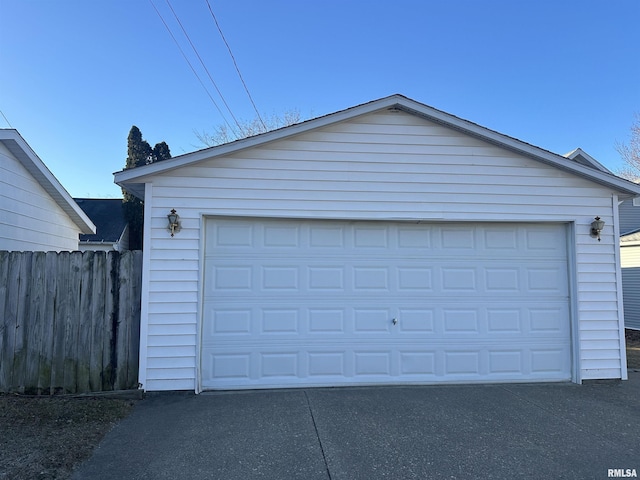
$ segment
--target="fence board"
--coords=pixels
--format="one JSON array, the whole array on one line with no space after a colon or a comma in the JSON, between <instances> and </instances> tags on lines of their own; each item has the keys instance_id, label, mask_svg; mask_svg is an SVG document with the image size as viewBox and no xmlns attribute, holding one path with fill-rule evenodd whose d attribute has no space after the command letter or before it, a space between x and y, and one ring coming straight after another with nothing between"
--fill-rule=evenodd
<instances>
[{"instance_id":1,"label":"fence board","mask_svg":"<svg viewBox=\"0 0 640 480\"><path fill-rule=\"evenodd\" d=\"M25 321L26 354L25 363L25 375L24 384L27 389L26 393L35 394L42 393L38 391L39 369L39 364L44 341L44 296L46 295L45 282L45 252L35 252L32 259L30 274L30 278L27 287L31 294L29 310L29 315L24 317Z\"/></svg>"},{"instance_id":2,"label":"fence board","mask_svg":"<svg viewBox=\"0 0 640 480\"><path fill-rule=\"evenodd\" d=\"M0 385L7 385L9 381L11 373L10 363L13 354L9 355L8 346L8 317L6 314L6 303L8 287L9 257L9 252L2 251L0 254L0 310L3 314L0 320Z\"/></svg>"},{"instance_id":3,"label":"fence board","mask_svg":"<svg viewBox=\"0 0 640 480\"><path fill-rule=\"evenodd\" d=\"M57 277L56 273L57 263L57 254L54 252L46 252L44 269L45 271L45 294L43 297L43 307L45 315L43 316L42 329L43 341L40 353L39 370L37 388L39 392L52 394L54 393L51 387L52 373L53 352L55 333L55 314L54 306L56 302Z\"/></svg>"},{"instance_id":4,"label":"fence board","mask_svg":"<svg viewBox=\"0 0 640 480\"><path fill-rule=\"evenodd\" d=\"M135 325L133 322L129 322L130 339L129 344L131 348L128 360L126 364L128 368L127 375L129 388L138 388L139 356L140 334L139 325ZM142 251L132 251L131 279L132 299L140 299L142 288ZM129 303L130 309L128 317L132 318L140 318L141 314L141 301L133 301Z\"/></svg>"},{"instance_id":5,"label":"fence board","mask_svg":"<svg viewBox=\"0 0 640 480\"><path fill-rule=\"evenodd\" d=\"M107 390L109 385L115 384L115 371L113 367L116 361L115 339L118 312L117 307L119 303L119 292L117 287L119 263L114 260L113 256L107 256L107 275L106 279L107 283L107 290L111 294L106 298L107 304L107 312L102 341L103 345L103 363L104 367L103 374L103 389Z\"/></svg>"},{"instance_id":6,"label":"fence board","mask_svg":"<svg viewBox=\"0 0 640 480\"><path fill-rule=\"evenodd\" d=\"M55 393L78 393L128 389L137 387L142 252L46 252L0 252L0 392Z\"/></svg>"},{"instance_id":7,"label":"fence board","mask_svg":"<svg viewBox=\"0 0 640 480\"><path fill-rule=\"evenodd\" d=\"M0 266L0 304L2 315L2 319L0 322L0 333L2 337L0 340L0 386L10 385L11 378L13 359L12 341L10 340L11 322L11 317L9 314L9 302L8 304L10 280L9 276L11 260L11 256L9 252L0 252L0 261L2 262Z\"/></svg>"},{"instance_id":8,"label":"fence board","mask_svg":"<svg viewBox=\"0 0 640 480\"><path fill-rule=\"evenodd\" d=\"M93 296L93 265L95 252L87 251L82 253L80 272L80 289L79 324L76 364L77 386L77 391L90 391L90 361L92 334L91 307L91 301Z\"/></svg>"},{"instance_id":9,"label":"fence board","mask_svg":"<svg viewBox=\"0 0 640 480\"><path fill-rule=\"evenodd\" d=\"M106 283L105 279L106 275L106 254L103 252L94 256L93 269L92 273L94 294L91 299L91 310L88 314L90 320L91 338L91 349L89 367L89 391L98 391L102 390L103 350L102 338L104 329L105 318L105 295L101 295L97 292L105 292Z\"/></svg>"},{"instance_id":10,"label":"fence board","mask_svg":"<svg viewBox=\"0 0 640 480\"><path fill-rule=\"evenodd\" d=\"M57 277L55 298L56 300L52 306L54 310L54 318L53 349L51 363L51 378L50 389L51 393L60 393L64 391L64 364L66 335L66 321L69 309L70 298L69 297L69 284L70 256L68 252L60 252L57 257L56 267L54 273Z\"/></svg>"},{"instance_id":11,"label":"fence board","mask_svg":"<svg viewBox=\"0 0 640 480\"><path fill-rule=\"evenodd\" d=\"M15 302L15 308L12 323L14 327L13 337L10 333L9 338L13 339L12 343L13 353L13 371L11 377L11 388L15 391L20 392L24 392L24 368L26 353L24 349L25 339L25 327L24 329L25 318L28 313L25 305L29 303L29 290L25 284L27 274L26 269L31 266L31 257L25 257L16 252L14 253L15 263L13 264L15 279L12 283L9 293L11 303Z\"/></svg>"},{"instance_id":12,"label":"fence board","mask_svg":"<svg viewBox=\"0 0 640 480\"><path fill-rule=\"evenodd\" d=\"M127 365L129 361L129 348L130 336L129 325L121 321L122 318L126 318L130 311L129 306L131 302L131 282L130 273L132 262L132 256L130 255L123 259L119 273L118 339L116 354L118 359L115 379L116 385L126 386L128 384L127 373Z\"/></svg>"}]
</instances>

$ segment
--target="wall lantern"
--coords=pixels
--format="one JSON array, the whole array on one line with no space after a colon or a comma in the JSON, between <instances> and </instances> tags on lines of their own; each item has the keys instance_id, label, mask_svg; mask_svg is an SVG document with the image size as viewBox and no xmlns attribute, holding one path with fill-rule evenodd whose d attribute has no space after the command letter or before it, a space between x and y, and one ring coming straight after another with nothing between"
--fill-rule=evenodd
<instances>
[{"instance_id":1,"label":"wall lantern","mask_svg":"<svg viewBox=\"0 0 640 480\"><path fill-rule=\"evenodd\" d=\"M605 221L601 220L599 216L596 216L594 220L591 224L591 236L596 237L599 241L601 240L600 235L604 227Z\"/></svg>"},{"instance_id":2,"label":"wall lantern","mask_svg":"<svg viewBox=\"0 0 640 480\"><path fill-rule=\"evenodd\" d=\"M170 214L167 215L168 221L168 229L171 233L171 237L173 237L175 233L180 231L181 230L180 219L179 215L177 214L175 209L172 209L170 213Z\"/></svg>"}]
</instances>

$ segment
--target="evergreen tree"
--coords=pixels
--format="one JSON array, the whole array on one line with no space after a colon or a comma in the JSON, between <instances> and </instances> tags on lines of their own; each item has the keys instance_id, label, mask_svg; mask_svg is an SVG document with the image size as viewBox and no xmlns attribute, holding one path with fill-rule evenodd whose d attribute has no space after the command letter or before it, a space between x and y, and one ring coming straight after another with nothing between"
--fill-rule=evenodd
<instances>
[{"instance_id":1,"label":"evergreen tree","mask_svg":"<svg viewBox=\"0 0 640 480\"><path fill-rule=\"evenodd\" d=\"M138 127L134 125L131 129L128 136L128 144L127 157L125 169L141 166L149 163L153 153L149 143L142 138L142 134Z\"/></svg>"},{"instance_id":2,"label":"evergreen tree","mask_svg":"<svg viewBox=\"0 0 640 480\"><path fill-rule=\"evenodd\" d=\"M142 134L138 127L134 125L131 129L128 136L127 151L127 156L125 169L134 168L154 162L171 158L170 150L166 142L159 143L152 149L149 143L142 138ZM129 248L132 250L140 250L143 246L143 231L144 209L143 201L134 196L123 189L123 210L125 218L129 225Z\"/></svg>"},{"instance_id":3,"label":"evergreen tree","mask_svg":"<svg viewBox=\"0 0 640 480\"><path fill-rule=\"evenodd\" d=\"M158 143L154 146L152 153L152 162L165 160L171 158L171 155L169 147L165 141Z\"/></svg>"}]
</instances>

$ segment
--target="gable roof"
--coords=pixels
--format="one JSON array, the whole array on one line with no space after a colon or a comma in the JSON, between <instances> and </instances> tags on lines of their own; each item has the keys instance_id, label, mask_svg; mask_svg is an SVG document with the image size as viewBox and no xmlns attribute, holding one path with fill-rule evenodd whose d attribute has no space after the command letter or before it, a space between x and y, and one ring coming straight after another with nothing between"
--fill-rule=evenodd
<instances>
[{"instance_id":1,"label":"gable roof","mask_svg":"<svg viewBox=\"0 0 640 480\"><path fill-rule=\"evenodd\" d=\"M0 129L0 141L52 198L77 226L81 232L86 234L95 233L95 226L42 161L22 137L16 129Z\"/></svg>"},{"instance_id":2,"label":"gable roof","mask_svg":"<svg viewBox=\"0 0 640 480\"><path fill-rule=\"evenodd\" d=\"M127 223L123 211L122 199L106 199L84 198L76 198L75 201L96 226L96 234L80 234L80 242L117 243L121 238Z\"/></svg>"},{"instance_id":3,"label":"gable roof","mask_svg":"<svg viewBox=\"0 0 640 480\"><path fill-rule=\"evenodd\" d=\"M367 114L386 109L397 110L412 114L476 138L588 179L611 188L627 196L636 196L640 194L640 186L614 175L580 150L583 155L577 160L571 159L545 150L418 102L401 95L396 94L330 114L276 130L217 146L204 149L158 162L114 173L114 182L143 200L145 177L166 172L202 161L237 152L241 150L254 147ZM580 159L587 159L585 164L581 163Z\"/></svg>"},{"instance_id":4,"label":"gable roof","mask_svg":"<svg viewBox=\"0 0 640 480\"><path fill-rule=\"evenodd\" d=\"M612 172L592 157L585 152L580 148L576 148L576 149L564 155L563 156L579 163L599 170L607 173L612 174Z\"/></svg>"}]
</instances>

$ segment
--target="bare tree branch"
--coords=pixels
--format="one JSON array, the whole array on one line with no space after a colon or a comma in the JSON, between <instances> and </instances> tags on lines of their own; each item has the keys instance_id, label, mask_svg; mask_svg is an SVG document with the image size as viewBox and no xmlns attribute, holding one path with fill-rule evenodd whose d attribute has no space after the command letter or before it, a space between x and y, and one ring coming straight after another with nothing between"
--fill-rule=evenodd
<instances>
[{"instance_id":1,"label":"bare tree branch","mask_svg":"<svg viewBox=\"0 0 640 480\"><path fill-rule=\"evenodd\" d=\"M622 177L640 184L640 114L636 113L635 118L630 130L631 130L630 140L628 144L616 143L616 149L625 163L625 166L617 170L617 174Z\"/></svg>"},{"instance_id":2,"label":"bare tree branch","mask_svg":"<svg viewBox=\"0 0 640 480\"><path fill-rule=\"evenodd\" d=\"M300 112L296 109L292 109L286 111L280 115L275 113L270 116L263 115L261 120L258 116L249 121L240 120L240 124L242 128L242 134L238 135L225 124L221 124L215 127L212 133L205 131L194 131L195 136L202 145L206 147L211 147L250 137L298 123L302 121Z\"/></svg>"}]
</instances>

